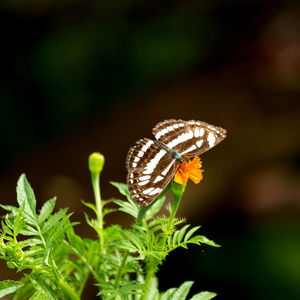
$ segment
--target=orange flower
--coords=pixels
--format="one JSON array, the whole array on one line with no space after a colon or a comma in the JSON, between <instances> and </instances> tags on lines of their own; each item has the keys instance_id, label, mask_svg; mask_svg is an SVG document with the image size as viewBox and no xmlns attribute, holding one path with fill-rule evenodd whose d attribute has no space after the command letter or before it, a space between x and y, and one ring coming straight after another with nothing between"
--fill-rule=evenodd
<instances>
[{"instance_id":1,"label":"orange flower","mask_svg":"<svg viewBox=\"0 0 300 300\"><path fill-rule=\"evenodd\" d=\"M201 171L202 164L200 159L197 155L193 160L189 159L182 164L178 164L177 169L177 171L174 177L174 181L180 184L186 184L189 178L190 179L195 183L198 183L203 179L202 170Z\"/></svg>"}]
</instances>

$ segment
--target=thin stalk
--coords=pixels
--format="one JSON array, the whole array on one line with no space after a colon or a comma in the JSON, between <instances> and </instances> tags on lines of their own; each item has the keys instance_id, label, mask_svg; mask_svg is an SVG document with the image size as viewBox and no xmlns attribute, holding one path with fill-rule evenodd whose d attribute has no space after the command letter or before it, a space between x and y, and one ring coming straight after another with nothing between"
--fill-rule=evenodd
<instances>
[{"instance_id":1,"label":"thin stalk","mask_svg":"<svg viewBox=\"0 0 300 300\"><path fill-rule=\"evenodd\" d=\"M105 255L106 251L106 250L104 246L103 227L103 218L102 203L100 189L100 173L94 173L92 172L91 174L93 190L94 192L96 207L97 223L98 221L97 231L99 239L100 248L100 252ZM106 282L108 279L106 274L107 268L107 267L106 263L103 263L104 278Z\"/></svg>"},{"instance_id":2,"label":"thin stalk","mask_svg":"<svg viewBox=\"0 0 300 300\"><path fill-rule=\"evenodd\" d=\"M163 247L165 244L167 239L171 232L171 230L173 226L174 219L176 215L179 205L181 201L182 196L185 189L185 185L180 185L174 182L172 182L173 200L173 204L169 219L166 229L164 233L164 236L160 243L161 246Z\"/></svg>"},{"instance_id":3,"label":"thin stalk","mask_svg":"<svg viewBox=\"0 0 300 300\"><path fill-rule=\"evenodd\" d=\"M58 285L59 286L69 295L71 299L76 300L80 300L80 298L73 288L66 283L57 266L53 258L52 252L51 250L50 255L52 266L53 273L55 278Z\"/></svg>"},{"instance_id":4,"label":"thin stalk","mask_svg":"<svg viewBox=\"0 0 300 300\"><path fill-rule=\"evenodd\" d=\"M81 297L83 291L85 287L85 286L90 274L90 272L91 271L87 270L85 276L84 274L84 278L81 280L79 289L77 294L78 294L79 297Z\"/></svg>"},{"instance_id":5,"label":"thin stalk","mask_svg":"<svg viewBox=\"0 0 300 300\"><path fill-rule=\"evenodd\" d=\"M123 272L124 267L126 263L129 253L128 249L124 254L121 265L120 266L120 267L116 276L114 285L115 289L118 289Z\"/></svg>"},{"instance_id":6,"label":"thin stalk","mask_svg":"<svg viewBox=\"0 0 300 300\"><path fill-rule=\"evenodd\" d=\"M144 293L141 297L140 300L146 300L149 290L152 278L154 275L156 267L152 267L152 269L151 267L149 271L148 269L146 276L144 285L147 290L146 289Z\"/></svg>"},{"instance_id":7,"label":"thin stalk","mask_svg":"<svg viewBox=\"0 0 300 300\"><path fill-rule=\"evenodd\" d=\"M97 274L93 268L86 259L86 258L79 253L77 249L67 242L65 240L65 242L74 252L84 263L88 268L90 273L92 273L92 274L98 282L100 279L100 278Z\"/></svg>"},{"instance_id":8,"label":"thin stalk","mask_svg":"<svg viewBox=\"0 0 300 300\"><path fill-rule=\"evenodd\" d=\"M101 230L98 232L99 236L100 239L102 235L101 231L103 228L103 219L102 206L100 188L100 173L92 173L91 175L92 179L92 183L94 194L96 206L96 212L97 216L98 228Z\"/></svg>"},{"instance_id":9,"label":"thin stalk","mask_svg":"<svg viewBox=\"0 0 300 300\"><path fill-rule=\"evenodd\" d=\"M66 283L65 281L61 280L60 280L57 282L60 287L69 295L71 299L76 300L80 300L80 298L74 290L67 284Z\"/></svg>"},{"instance_id":10,"label":"thin stalk","mask_svg":"<svg viewBox=\"0 0 300 300\"><path fill-rule=\"evenodd\" d=\"M173 193L173 204L168 223L165 232L164 236L161 242L161 247L165 247L166 241L171 232L173 225L174 219L178 209L183 193L185 190L186 185L184 185L178 184L173 181L172 181L170 186L171 186ZM145 284L144 284L147 289L143 295L142 294L141 300L146 300L147 295L148 293L152 278L155 274L158 264L154 264L152 260L151 263L150 261L146 267L147 268L148 266L148 268L145 280Z\"/></svg>"}]
</instances>

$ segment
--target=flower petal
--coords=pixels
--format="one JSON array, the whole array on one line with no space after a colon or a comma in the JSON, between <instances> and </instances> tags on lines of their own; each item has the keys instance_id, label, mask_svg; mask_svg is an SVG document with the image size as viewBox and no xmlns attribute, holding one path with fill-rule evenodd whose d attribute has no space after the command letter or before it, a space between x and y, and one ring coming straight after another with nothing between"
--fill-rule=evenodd
<instances>
[{"instance_id":1,"label":"flower petal","mask_svg":"<svg viewBox=\"0 0 300 300\"><path fill-rule=\"evenodd\" d=\"M202 171L199 169L193 169L195 170L190 170L188 173L190 179L196 184L198 184L203 178Z\"/></svg>"},{"instance_id":2,"label":"flower petal","mask_svg":"<svg viewBox=\"0 0 300 300\"><path fill-rule=\"evenodd\" d=\"M174 181L180 184L186 184L189 178L196 184L200 182L203 178L202 171L201 169L202 165L200 158L197 156L198 157L194 157L194 159L189 159L182 164L178 164L177 171L174 177Z\"/></svg>"},{"instance_id":3,"label":"flower petal","mask_svg":"<svg viewBox=\"0 0 300 300\"><path fill-rule=\"evenodd\" d=\"M180 184L186 184L188 180L188 174L182 170L182 169L178 167L178 169L174 177L174 181Z\"/></svg>"}]
</instances>

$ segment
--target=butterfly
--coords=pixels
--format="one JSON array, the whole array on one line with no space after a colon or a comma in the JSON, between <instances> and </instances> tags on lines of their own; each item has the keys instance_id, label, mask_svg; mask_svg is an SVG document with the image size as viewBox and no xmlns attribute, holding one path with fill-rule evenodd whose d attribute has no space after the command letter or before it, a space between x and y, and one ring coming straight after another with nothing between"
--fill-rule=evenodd
<instances>
[{"instance_id":1,"label":"butterfly","mask_svg":"<svg viewBox=\"0 0 300 300\"><path fill-rule=\"evenodd\" d=\"M171 119L158 123L152 130L155 140L144 138L137 141L135 146L131 147L128 153L126 161L126 166L128 173L126 181L129 189L130 194L134 202L142 206L147 206L153 202L166 187L173 178L177 170L177 163L181 164L188 159L200 155L213 147L222 141L226 136L226 130L220 127L216 127L201 121L192 120L188 121Z\"/></svg>"}]
</instances>

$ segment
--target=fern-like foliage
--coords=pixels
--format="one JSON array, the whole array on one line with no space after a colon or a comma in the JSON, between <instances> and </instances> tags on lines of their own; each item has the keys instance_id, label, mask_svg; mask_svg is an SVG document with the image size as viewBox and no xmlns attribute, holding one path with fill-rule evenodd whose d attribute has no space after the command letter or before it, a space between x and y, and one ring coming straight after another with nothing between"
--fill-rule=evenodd
<instances>
[{"instance_id":1,"label":"fern-like foliage","mask_svg":"<svg viewBox=\"0 0 300 300\"><path fill-rule=\"evenodd\" d=\"M17 200L20 208L11 206L1 205L1 207L9 212L2 222L2 230L0 236L0 258L6 260L7 264L9 268L16 268L18 272L26 271L25 276L19 281L14 283L15 299L26 299L30 297L39 297L44 294L51 295L51 299L57 299L65 296L64 285L72 272L77 271L77 268L68 257L70 250L63 242L66 232L79 223L71 223L69 220L71 214L67 214L67 209L62 209L56 213L52 214L55 204L55 198L51 199L44 204L39 214L36 211L36 201L34 193L27 180L24 174L19 179L17 186ZM11 292L12 288L10 286L13 281L6 281L1 289L2 295ZM62 282L61 286L57 285L57 278ZM26 288L18 288L26 284Z\"/></svg>"}]
</instances>

